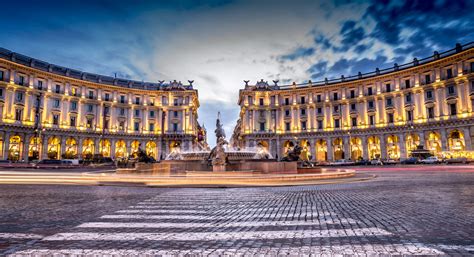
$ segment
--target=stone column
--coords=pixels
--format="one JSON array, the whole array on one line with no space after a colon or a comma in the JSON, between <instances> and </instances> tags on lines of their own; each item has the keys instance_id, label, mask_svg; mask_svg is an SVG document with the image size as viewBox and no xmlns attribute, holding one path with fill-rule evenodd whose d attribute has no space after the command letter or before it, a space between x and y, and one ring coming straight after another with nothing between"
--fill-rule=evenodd
<instances>
[{"instance_id":1,"label":"stone column","mask_svg":"<svg viewBox=\"0 0 474 257\"><path fill-rule=\"evenodd\" d=\"M59 158L61 159L63 154L65 154L66 150L66 136L62 136L61 139L61 143L60 147Z\"/></svg>"},{"instance_id":2,"label":"stone column","mask_svg":"<svg viewBox=\"0 0 474 257\"><path fill-rule=\"evenodd\" d=\"M405 137L403 133L401 133L398 135L399 139L400 155L400 160L405 159L409 156L408 155L406 148Z\"/></svg>"},{"instance_id":3,"label":"stone column","mask_svg":"<svg viewBox=\"0 0 474 257\"><path fill-rule=\"evenodd\" d=\"M327 141L327 161L333 161L333 149L332 144L333 139L332 138L328 138Z\"/></svg>"},{"instance_id":4,"label":"stone column","mask_svg":"<svg viewBox=\"0 0 474 257\"><path fill-rule=\"evenodd\" d=\"M442 152L443 151L448 151L449 147L448 146L448 141L446 133L446 130L444 129L440 129L441 141Z\"/></svg>"},{"instance_id":5,"label":"stone column","mask_svg":"<svg viewBox=\"0 0 474 257\"><path fill-rule=\"evenodd\" d=\"M115 159L116 145L116 141L118 140L114 139L110 139L111 146L110 147L110 157L113 159Z\"/></svg>"},{"instance_id":6,"label":"stone column","mask_svg":"<svg viewBox=\"0 0 474 257\"><path fill-rule=\"evenodd\" d=\"M472 149L472 144L471 135L469 127L464 127L463 129L465 144L465 150L467 151L471 151Z\"/></svg>"},{"instance_id":7,"label":"stone column","mask_svg":"<svg viewBox=\"0 0 474 257\"><path fill-rule=\"evenodd\" d=\"M351 148L349 140L349 136L344 136L342 137L343 141L343 147L344 155L344 159L349 160L347 159L351 159L351 152L350 150Z\"/></svg>"},{"instance_id":8,"label":"stone column","mask_svg":"<svg viewBox=\"0 0 474 257\"><path fill-rule=\"evenodd\" d=\"M426 149L426 140L424 131L418 131L420 132L415 132L419 135L420 141L420 145L423 145L424 149Z\"/></svg>"},{"instance_id":9,"label":"stone column","mask_svg":"<svg viewBox=\"0 0 474 257\"><path fill-rule=\"evenodd\" d=\"M3 155L4 159L7 159L9 154L9 150L10 136L10 132L6 131L8 132L5 132L4 136L4 140Z\"/></svg>"},{"instance_id":10,"label":"stone column","mask_svg":"<svg viewBox=\"0 0 474 257\"><path fill-rule=\"evenodd\" d=\"M77 141L77 150L78 158L81 159L82 159L83 145L83 140L85 140L81 137L79 137Z\"/></svg>"},{"instance_id":11,"label":"stone column","mask_svg":"<svg viewBox=\"0 0 474 257\"><path fill-rule=\"evenodd\" d=\"M20 160L22 159L26 162L28 162L29 157L28 159L29 142L29 137L26 133L22 135L23 146L21 155Z\"/></svg>"},{"instance_id":12,"label":"stone column","mask_svg":"<svg viewBox=\"0 0 474 257\"><path fill-rule=\"evenodd\" d=\"M44 135L42 141L42 157L39 159L48 159L48 136L46 135Z\"/></svg>"},{"instance_id":13,"label":"stone column","mask_svg":"<svg viewBox=\"0 0 474 257\"><path fill-rule=\"evenodd\" d=\"M368 160L369 158L369 153L368 155L369 151L367 141L367 136L363 136L361 137L362 143L362 152L363 158L364 160Z\"/></svg>"},{"instance_id":14,"label":"stone column","mask_svg":"<svg viewBox=\"0 0 474 257\"><path fill-rule=\"evenodd\" d=\"M315 138L311 138L310 140L311 148L312 151L309 153L312 155L312 159L310 160L315 161L316 161L317 151L316 146L316 142Z\"/></svg>"},{"instance_id":15,"label":"stone column","mask_svg":"<svg viewBox=\"0 0 474 257\"><path fill-rule=\"evenodd\" d=\"M94 141L94 154L99 154L100 152L100 146L101 148L100 142L100 138L95 138Z\"/></svg>"},{"instance_id":16,"label":"stone column","mask_svg":"<svg viewBox=\"0 0 474 257\"><path fill-rule=\"evenodd\" d=\"M387 157L386 139L386 136L385 135L381 135L380 139L380 143L381 157L382 159L386 159Z\"/></svg>"}]
</instances>

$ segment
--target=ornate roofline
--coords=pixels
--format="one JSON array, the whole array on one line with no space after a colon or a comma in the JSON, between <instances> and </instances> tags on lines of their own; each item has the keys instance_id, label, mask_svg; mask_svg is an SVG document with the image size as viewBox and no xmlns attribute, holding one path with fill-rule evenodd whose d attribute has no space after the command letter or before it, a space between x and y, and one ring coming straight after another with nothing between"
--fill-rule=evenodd
<instances>
[{"instance_id":1,"label":"ornate roofline","mask_svg":"<svg viewBox=\"0 0 474 257\"><path fill-rule=\"evenodd\" d=\"M180 91L185 90L193 90L193 82L195 81L188 80L189 85L184 85L180 82L176 83L176 80L168 83L164 81L159 81L155 83L151 82L138 81L119 78L81 71L53 64L5 49L0 47L0 58L6 60L22 65L53 74L67 77L88 82L92 82L107 85L117 86L125 88L129 88L151 90L169 90L173 91L176 90Z\"/></svg>"},{"instance_id":2,"label":"ornate roofline","mask_svg":"<svg viewBox=\"0 0 474 257\"><path fill-rule=\"evenodd\" d=\"M282 85L276 85L271 88L273 90L283 90L299 88L307 88L311 87L333 85L341 83L356 81L374 77L386 75L392 73L397 72L433 62L446 58L451 56L468 50L474 48L474 42L469 42L469 43L462 45L458 43L456 47L440 53L437 51L434 52L432 56L420 59L414 58L413 61L408 63L399 65L396 62L393 67L382 69L376 68L376 70L371 72L365 73L360 72L356 75L353 75L346 77L342 74L340 78L329 79L325 78L325 80L313 82L310 79L308 82L300 83L293 82L292 84ZM248 85L248 80L245 81L245 90L254 89L257 85L254 86Z\"/></svg>"}]
</instances>

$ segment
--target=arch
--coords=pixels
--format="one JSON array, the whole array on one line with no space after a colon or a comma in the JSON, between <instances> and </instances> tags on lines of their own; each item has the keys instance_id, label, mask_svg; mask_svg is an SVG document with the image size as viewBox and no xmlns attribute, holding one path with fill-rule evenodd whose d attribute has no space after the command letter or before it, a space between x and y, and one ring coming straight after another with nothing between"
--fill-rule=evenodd
<instances>
[{"instance_id":1,"label":"arch","mask_svg":"<svg viewBox=\"0 0 474 257\"><path fill-rule=\"evenodd\" d=\"M406 148L408 152L410 152L417 149L417 148L420 144L420 136L416 133L411 133L406 136Z\"/></svg>"},{"instance_id":2,"label":"arch","mask_svg":"<svg viewBox=\"0 0 474 257\"><path fill-rule=\"evenodd\" d=\"M381 154L380 147L380 138L376 136L370 136L367 140L367 145L368 149L367 149L369 154L369 158L372 159L380 158Z\"/></svg>"},{"instance_id":3,"label":"arch","mask_svg":"<svg viewBox=\"0 0 474 257\"><path fill-rule=\"evenodd\" d=\"M19 161L21 155L22 143L21 137L18 135L11 135L9 139L8 159L12 161Z\"/></svg>"},{"instance_id":4,"label":"arch","mask_svg":"<svg viewBox=\"0 0 474 257\"><path fill-rule=\"evenodd\" d=\"M110 157L111 155L111 143L109 139L101 139L99 142L99 153L104 157Z\"/></svg>"},{"instance_id":5,"label":"arch","mask_svg":"<svg viewBox=\"0 0 474 257\"><path fill-rule=\"evenodd\" d=\"M441 145L441 136L438 132L432 131L428 134L428 137L426 141L426 145L427 149L431 151L432 154L436 155L440 155L442 150Z\"/></svg>"},{"instance_id":6,"label":"arch","mask_svg":"<svg viewBox=\"0 0 474 257\"><path fill-rule=\"evenodd\" d=\"M42 144L42 141L40 137L36 137L34 136L30 138L30 140L28 152L28 158L30 161L33 160L38 160L40 156L40 152Z\"/></svg>"},{"instance_id":7,"label":"arch","mask_svg":"<svg viewBox=\"0 0 474 257\"><path fill-rule=\"evenodd\" d=\"M47 155L49 159L59 159L60 155L61 144L61 140L56 136L50 136L48 140Z\"/></svg>"},{"instance_id":8,"label":"arch","mask_svg":"<svg viewBox=\"0 0 474 257\"><path fill-rule=\"evenodd\" d=\"M115 158L123 158L127 157L127 149L126 142L123 140L118 140L115 144Z\"/></svg>"},{"instance_id":9,"label":"arch","mask_svg":"<svg viewBox=\"0 0 474 257\"><path fill-rule=\"evenodd\" d=\"M312 159L311 150L311 145L309 141L305 139L304 139L299 142L299 143L302 148L301 155L300 153L300 158L304 161L309 161Z\"/></svg>"},{"instance_id":10,"label":"arch","mask_svg":"<svg viewBox=\"0 0 474 257\"><path fill-rule=\"evenodd\" d=\"M323 139L318 139L316 142L316 160L319 161L327 161L327 141Z\"/></svg>"},{"instance_id":11,"label":"arch","mask_svg":"<svg viewBox=\"0 0 474 257\"><path fill-rule=\"evenodd\" d=\"M156 152L157 145L155 141L154 141L151 140L146 143L146 154L149 156L154 157L152 158L157 159L157 150Z\"/></svg>"},{"instance_id":12,"label":"arch","mask_svg":"<svg viewBox=\"0 0 474 257\"><path fill-rule=\"evenodd\" d=\"M338 160L343 159L345 158L344 153L343 146L343 142L342 138L335 138L333 141L333 152L334 160Z\"/></svg>"},{"instance_id":13,"label":"arch","mask_svg":"<svg viewBox=\"0 0 474 257\"><path fill-rule=\"evenodd\" d=\"M463 151L465 150L465 146L464 135L460 130L455 129L449 132L448 141L449 150L452 151Z\"/></svg>"},{"instance_id":14,"label":"arch","mask_svg":"<svg viewBox=\"0 0 474 257\"><path fill-rule=\"evenodd\" d=\"M131 150L130 152L132 157L134 158L138 157L138 149L140 148L141 144L138 140L135 140L131 142Z\"/></svg>"},{"instance_id":15,"label":"arch","mask_svg":"<svg viewBox=\"0 0 474 257\"><path fill-rule=\"evenodd\" d=\"M352 137L350 141L350 145L351 157L350 155L351 160L358 160L362 159L363 148L362 145L362 139L358 137Z\"/></svg>"},{"instance_id":16,"label":"arch","mask_svg":"<svg viewBox=\"0 0 474 257\"><path fill-rule=\"evenodd\" d=\"M93 157L95 149L95 145L94 140L90 138L87 138L83 140L82 149L82 157L85 159L91 160Z\"/></svg>"},{"instance_id":17,"label":"arch","mask_svg":"<svg viewBox=\"0 0 474 257\"><path fill-rule=\"evenodd\" d=\"M392 159L399 159L400 157L400 156L399 137L396 135L389 135L387 138L387 143L386 148L387 158Z\"/></svg>"},{"instance_id":18,"label":"arch","mask_svg":"<svg viewBox=\"0 0 474 257\"><path fill-rule=\"evenodd\" d=\"M77 141L76 139L72 137L68 137L67 139L66 137L66 150L63 155L64 155L64 158L69 159L77 159Z\"/></svg>"}]
</instances>

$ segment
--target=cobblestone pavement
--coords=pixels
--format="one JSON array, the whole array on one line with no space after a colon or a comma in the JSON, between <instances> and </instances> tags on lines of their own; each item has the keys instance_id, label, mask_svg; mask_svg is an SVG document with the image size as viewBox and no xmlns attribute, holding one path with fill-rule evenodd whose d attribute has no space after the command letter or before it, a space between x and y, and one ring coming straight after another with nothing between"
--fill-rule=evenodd
<instances>
[{"instance_id":1,"label":"cobblestone pavement","mask_svg":"<svg viewBox=\"0 0 474 257\"><path fill-rule=\"evenodd\" d=\"M293 187L213 189L209 188L182 189L67 186L0 186L0 254L7 255L105 255L212 254L218 255L283 254L313 254L322 255L347 254L376 255L381 254L474 255L474 173L460 172L372 172L379 177L367 182L344 184Z\"/></svg>"}]
</instances>

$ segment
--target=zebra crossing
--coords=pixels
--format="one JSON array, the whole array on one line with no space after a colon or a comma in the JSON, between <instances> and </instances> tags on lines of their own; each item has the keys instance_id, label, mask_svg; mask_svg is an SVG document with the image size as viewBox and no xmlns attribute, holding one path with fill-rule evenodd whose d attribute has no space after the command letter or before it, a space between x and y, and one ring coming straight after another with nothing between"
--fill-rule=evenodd
<instances>
[{"instance_id":1,"label":"zebra crossing","mask_svg":"<svg viewBox=\"0 0 474 257\"><path fill-rule=\"evenodd\" d=\"M207 255L238 254L319 254L323 255L344 254L444 254L440 250L423 244L398 241L396 235L386 229L373 226L366 226L364 222L351 218L344 217L331 208L322 210L316 205L291 200L287 194L280 195L252 189L236 198L232 190L218 193L201 190L191 190L170 191L133 205L127 208L100 217L96 220L80 224L71 230L45 237L33 244L10 254L13 256L36 255L154 255L199 254Z\"/></svg>"}]
</instances>

